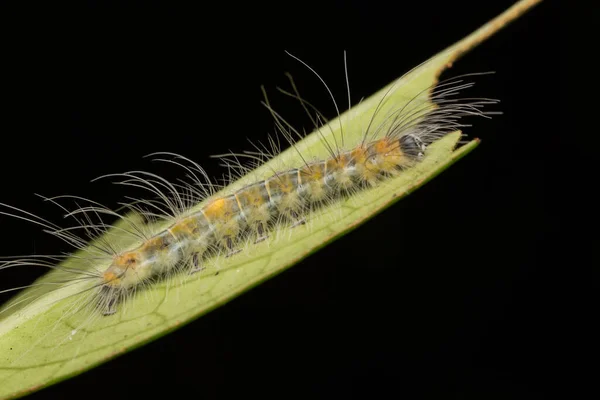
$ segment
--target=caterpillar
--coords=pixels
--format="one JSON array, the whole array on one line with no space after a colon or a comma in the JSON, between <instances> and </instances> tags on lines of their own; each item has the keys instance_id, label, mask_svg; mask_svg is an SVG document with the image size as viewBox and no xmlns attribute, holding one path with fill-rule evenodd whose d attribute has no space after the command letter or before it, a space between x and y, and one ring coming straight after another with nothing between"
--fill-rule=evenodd
<instances>
[{"instance_id":1,"label":"caterpillar","mask_svg":"<svg viewBox=\"0 0 600 400\"><path fill-rule=\"evenodd\" d=\"M183 268L192 273L202 270L203 257L224 250L227 258L240 251L239 245L249 240L258 243L266 239L275 224L286 223L293 227L306 223L304 216L314 208L334 202L340 197L370 186L375 186L379 181L411 167L423 157L429 144L462 126L459 121L462 117L472 115L484 116L490 114L480 110L484 105L493 104L494 100L474 99L458 102L452 96L471 84L461 84L461 79L454 79L439 85L433 96L438 108L425 107L417 100L415 106L409 103L387 117L393 121L383 134L379 136L380 126L375 128L367 127L360 143L354 148L346 149L323 140L323 145L329 148L331 157L324 160L304 160L300 167L276 172L266 179L247 185L231 194L211 199L197 211L181 212L175 217L176 221L131 250L114 254L111 264L99 277L101 284L99 293L105 316L116 312L113 306L133 288L155 277ZM155 182L126 173L125 177L155 192L168 203L176 201L180 204L173 209L185 208L183 199L168 199ZM176 198L178 191L167 182L160 181ZM184 190L193 194L196 187L185 186ZM148 216L146 211L141 210L140 214ZM196 165L197 171L201 173L201 168ZM294 142L287 137L293 147Z\"/></svg>"},{"instance_id":2,"label":"caterpillar","mask_svg":"<svg viewBox=\"0 0 600 400\"><path fill-rule=\"evenodd\" d=\"M152 154L160 160L178 165L192 178L192 182L174 183L149 172L134 171L100 177L121 177L120 183L141 188L155 195L156 200L137 199L124 208L141 216L147 221L166 221L166 226L147 233L147 227L128 222L129 227L120 229L138 243L132 248L121 250L102 242L102 237L109 229L105 222L92 222L93 216L110 215L123 220L125 216L87 199L91 205L67 212L67 218L73 218L80 224L74 228L86 231L90 242L99 241L91 247L71 230L62 228L24 211L14 217L32 220L53 235L87 253L84 257L88 262L101 262L108 258L108 265L86 270L63 268L75 280L89 281L90 304L104 315L115 314L118 305L139 288L171 274L191 274L203 271L205 260L218 254L229 257L241 251L244 243L258 244L266 239L275 227L283 225L293 228L306 223L307 216L316 209L333 205L341 198L372 187L415 166L424 156L430 144L465 125L459 120L467 116L488 117L492 112L482 110L483 106L495 104L497 100L474 98L456 98L460 92L474 84L463 80L477 74L452 78L421 92L398 109L394 109L374 124L382 104L375 111L359 142L353 147L344 147L344 133L341 127L339 140L320 138L329 155L326 159L309 159L298 150L293 135L285 129L292 129L266 102L284 138L297 153L300 164L273 172L268 176L229 193L223 193L209 180L200 165L181 155L166 153ZM265 161L253 153L224 155L223 159L228 167L240 169L239 176L251 173L255 166L246 167L238 159L246 156L260 165ZM5 261L0 270L28 264L55 268L56 256L37 256L33 258ZM307 102L296 92L288 94L298 99L319 131L318 118L325 118L317 111L312 116ZM87 201L74 196L59 196L46 199L53 202L66 197ZM322 82L329 89L320 76L311 68L307 66ZM432 105L426 96L432 90ZM278 149L271 149L268 153L277 154Z\"/></svg>"},{"instance_id":3,"label":"caterpillar","mask_svg":"<svg viewBox=\"0 0 600 400\"><path fill-rule=\"evenodd\" d=\"M256 248L288 240L295 230L310 230L319 211L324 209L335 210L346 199L351 199L377 188L419 166L434 143L465 126L464 117L489 117L497 112L483 109L498 102L494 99L461 97L461 93L475 85L470 79L483 74L468 74L441 81L437 85L423 89L399 107L386 107L387 93L377 104L365 127L342 124L328 138L323 132L326 118L300 95L291 77L292 92L283 92L299 102L314 125L326 157L314 157L300 148L302 135L283 119L271 106L265 94L265 103L281 136L289 145L288 151L297 156L295 162L285 162L283 168L274 168L265 162L281 152L276 138L271 139L271 147L240 154L232 153L218 156L229 171L228 179L233 185L220 186L212 182L200 165L185 156L164 152L150 154L155 160L174 165L185 172L184 179L170 181L154 173L141 171L107 174L96 179L118 178L116 183L140 189L153 196L136 198L123 203L122 210L114 210L92 200L69 195L44 198L60 207L75 225L65 228L13 206L1 204L0 214L32 222L76 249L76 253L12 258L0 262L0 271L35 266L47 268L55 272L49 279L43 278L31 285L3 290L8 292L29 287L33 291L10 302L0 311L0 315L13 315L44 297L48 299L45 308L61 302L66 304L58 310L53 325L36 339L31 347L23 349L23 357L40 342L55 334L54 327L66 324L73 329L68 336L55 338L56 350L66 341L77 339L84 345L88 331L113 324L112 319L135 318L131 315L149 315L134 299L142 299L158 284L166 285L168 291L177 292L190 279L202 279L207 274L217 276L228 261L246 257ZM73 199L78 206L72 211L59 202L65 199ZM308 68L330 92L323 79L307 64L292 56ZM112 224L104 222L105 216L118 220ZM332 103L339 108L332 94Z\"/></svg>"}]
</instances>

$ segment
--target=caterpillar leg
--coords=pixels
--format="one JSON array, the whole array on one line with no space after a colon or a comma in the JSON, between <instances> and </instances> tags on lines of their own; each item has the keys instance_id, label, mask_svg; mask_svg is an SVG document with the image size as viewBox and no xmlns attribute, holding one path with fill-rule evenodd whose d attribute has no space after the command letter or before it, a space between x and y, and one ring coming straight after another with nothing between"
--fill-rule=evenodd
<instances>
[{"instance_id":1,"label":"caterpillar leg","mask_svg":"<svg viewBox=\"0 0 600 400\"><path fill-rule=\"evenodd\" d=\"M226 257L230 257L240 252L241 252L242 249L234 249L234 242L231 236L227 236L226 239L226 246L228 250L228 252L226 255Z\"/></svg>"},{"instance_id":2,"label":"caterpillar leg","mask_svg":"<svg viewBox=\"0 0 600 400\"><path fill-rule=\"evenodd\" d=\"M194 274L201 271L205 269L205 267L201 264L199 252L196 252L192 254L192 264L193 266L191 270L190 269L190 274Z\"/></svg>"},{"instance_id":3,"label":"caterpillar leg","mask_svg":"<svg viewBox=\"0 0 600 400\"><path fill-rule=\"evenodd\" d=\"M109 316L114 314L118 311L116 305L117 301L116 297L112 297L108 302L102 313L103 316Z\"/></svg>"},{"instance_id":4,"label":"caterpillar leg","mask_svg":"<svg viewBox=\"0 0 600 400\"><path fill-rule=\"evenodd\" d=\"M290 215L293 219L294 221L291 226L293 228L302 225L306 224L306 220L305 218L301 218L299 214L294 210L290 210Z\"/></svg>"},{"instance_id":5,"label":"caterpillar leg","mask_svg":"<svg viewBox=\"0 0 600 400\"><path fill-rule=\"evenodd\" d=\"M294 228L298 226L304 225L306 224L306 220L304 218L302 219L296 220L291 226L291 228Z\"/></svg>"},{"instance_id":6,"label":"caterpillar leg","mask_svg":"<svg viewBox=\"0 0 600 400\"><path fill-rule=\"evenodd\" d=\"M256 244L265 240L269 237L268 236L265 231L263 224L264 223L259 222L257 226L257 235L258 235L254 243Z\"/></svg>"}]
</instances>

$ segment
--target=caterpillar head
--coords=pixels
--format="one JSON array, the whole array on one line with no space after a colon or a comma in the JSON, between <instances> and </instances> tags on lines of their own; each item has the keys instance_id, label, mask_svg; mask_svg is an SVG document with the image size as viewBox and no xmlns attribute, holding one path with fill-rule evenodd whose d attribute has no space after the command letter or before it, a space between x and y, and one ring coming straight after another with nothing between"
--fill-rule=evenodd
<instances>
[{"instance_id":1,"label":"caterpillar head","mask_svg":"<svg viewBox=\"0 0 600 400\"><path fill-rule=\"evenodd\" d=\"M424 155L427 146L421 138L414 134L406 134L399 139L400 148L405 155L413 159L421 159Z\"/></svg>"}]
</instances>

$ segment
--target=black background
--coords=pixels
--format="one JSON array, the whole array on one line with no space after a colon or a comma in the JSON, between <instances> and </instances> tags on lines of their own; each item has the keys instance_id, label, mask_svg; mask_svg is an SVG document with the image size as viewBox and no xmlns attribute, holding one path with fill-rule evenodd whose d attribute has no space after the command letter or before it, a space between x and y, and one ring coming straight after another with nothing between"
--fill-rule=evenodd
<instances>
[{"instance_id":1,"label":"black background","mask_svg":"<svg viewBox=\"0 0 600 400\"><path fill-rule=\"evenodd\" d=\"M35 394L29 398L154 398L160 395L209 399L243 396L345 398L543 398L555 388L556 359L566 351L556 334L568 315L563 298L569 290L558 271L562 261L554 254L565 222L554 210L551 161L564 157L560 101L558 4L546 1L459 60L444 76L495 70L497 75L481 78L471 95L500 98L503 115L490 120L474 120L466 132L483 140L479 148L429 184L353 232L275 278L174 333L86 373ZM261 105L260 84L265 85L275 106L296 126L311 128L298 105L275 94L275 86L287 84L284 72L291 71L303 95L332 118L336 113L318 80L283 52L285 48L317 69L344 105L343 49L347 50L351 87L355 103L511 6L512 1L418 2L414 1L294 2L236 4L201 2L190 4L151 2L81 2L76 6L7 7L3 12L4 24L1 127L2 143L0 201L58 220L61 214L32 195L78 194L114 206L125 193L118 187L88 182L100 174L147 168L174 177L141 157L153 151L173 151L197 160L214 176L221 171L208 155L250 148L245 139L262 140L273 130L270 115ZM69 249L24 222L1 217L2 254L54 253ZM32 271L3 272L2 285L8 287L32 280Z\"/></svg>"}]
</instances>

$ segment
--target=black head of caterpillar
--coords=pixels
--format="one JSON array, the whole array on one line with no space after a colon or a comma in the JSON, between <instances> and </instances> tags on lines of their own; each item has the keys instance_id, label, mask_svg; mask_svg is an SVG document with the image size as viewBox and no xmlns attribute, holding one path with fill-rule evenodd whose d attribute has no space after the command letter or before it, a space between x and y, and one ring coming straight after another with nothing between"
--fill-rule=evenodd
<instances>
[{"instance_id":1,"label":"black head of caterpillar","mask_svg":"<svg viewBox=\"0 0 600 400\"><path fill-rule=\"evenodd\" d=\"M416 135L412 134L408 134L401 137L399 141L400 148L403 154L409 157L414 159L418 159L422 158L427 147L423 140Z\"/></svg>"}]
</instances>

